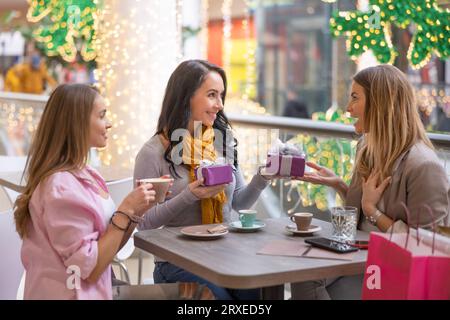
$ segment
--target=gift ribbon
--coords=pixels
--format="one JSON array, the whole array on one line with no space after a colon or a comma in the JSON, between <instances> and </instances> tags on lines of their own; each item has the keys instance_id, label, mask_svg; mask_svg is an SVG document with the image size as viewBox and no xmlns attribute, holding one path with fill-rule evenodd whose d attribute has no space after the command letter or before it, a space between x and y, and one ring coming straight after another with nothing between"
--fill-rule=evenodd
<instances>
[{"instance_id":1,"label":"gift ribbon","mask_svg":"<svg viewBox=\"0 0 450 320\"><path fill-rule=\"evenodd\" d=\"M225 158L221 157L219 158L217 158L216 161L205 160L201 160L200 163L199 167L197 169L197 180L200 180L204 178L202 169L205 168L217 165L221 165L225 164Z\"/></svg>"},{"instance_id":2,"label":"gift ribbon","mask_svg":"<svg viewBox=\"0 0 450 320\"><path fill-rule=\"evenodd\" d=\"M289 176L291 172L293 156L289 155L283 155L281 158L280 171L280 175L283 176Z\"/></svg>"}]
</instances>

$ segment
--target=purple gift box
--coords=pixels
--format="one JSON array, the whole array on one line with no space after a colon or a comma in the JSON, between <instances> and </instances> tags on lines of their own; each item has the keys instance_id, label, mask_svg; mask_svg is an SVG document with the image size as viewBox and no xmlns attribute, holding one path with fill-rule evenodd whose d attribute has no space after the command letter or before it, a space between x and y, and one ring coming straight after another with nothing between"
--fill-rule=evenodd
<instances>
[{"instance_id":1,"label":"purple gift box","mask_svg":"<svg viewBox=\"0 0 450 320\"><path fill-rule=\"evenodd\" d=\"M270 153L267 155L266 172L271 175L276 175L286 177L303 177L305 169L305 164L306 160L304 155L285 155L277 153L273 154Z\"/></svg>"},{"instance_id":2,"label":"purple gift box","mask_svg":"<svg viewBox=\"0 0 450 320\"><path fill-rule=\"evenodd\" d=\"M227 164L212 164L214 165L201 166L195 169L195 174L197 179L204 178L203 186L211 186L229 183L233 181L232 169L231 165Z\"/></svg>"}]
</instances>

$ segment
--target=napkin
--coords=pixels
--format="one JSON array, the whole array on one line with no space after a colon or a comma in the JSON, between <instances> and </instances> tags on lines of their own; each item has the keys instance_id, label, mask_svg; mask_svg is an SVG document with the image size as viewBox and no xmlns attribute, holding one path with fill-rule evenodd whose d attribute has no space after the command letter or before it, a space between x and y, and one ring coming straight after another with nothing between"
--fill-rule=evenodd
<instances>
[{"instance_id":1,"label":"napkin","mask_svg":"<svg viewBox=\"0 0 450 320\"><path fill-rule=\"evenodd\" d=\"M355 252L348 253L342 254L310 246L302 241L278 240L274 240L267 244L260 250L256 254L268 255L285 256L290 256L308 258L328 259L333 260L339 260L352 261L354 257Z\"/></svg>"}]
</instances>

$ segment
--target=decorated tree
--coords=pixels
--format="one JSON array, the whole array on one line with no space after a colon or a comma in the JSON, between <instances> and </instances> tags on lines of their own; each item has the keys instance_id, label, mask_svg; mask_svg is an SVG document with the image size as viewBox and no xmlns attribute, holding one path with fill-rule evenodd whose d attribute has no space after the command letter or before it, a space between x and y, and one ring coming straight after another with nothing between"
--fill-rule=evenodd
<instances>
[{"instance_id":1,"label":"decorated tree","mask_svg":"<svg viewBox=\"0 0 450 320\"><path fill-rule=\"evenodd\" d=\"M81 57L86 61L92 61L96 56L94 45L96 34L97 0L28 0L30 6L27 15L28 20L35 23L39 22L40 24L33 32L33 38L38 42L44 44L45 53L49 56L61 56L66 62L72 62L76 60L78 51L80 51Z\"/></svg>"},{"instance_id":2,"label":"decorated tree","mask_svg":"<svg viewBox=\"0 0 450 320\"><path fill-rule=\"evenodd\" d=\"M347 35L347 53L354 59L367 50L372 50L377 60L381 63L393 63L398 53L391 40L392 36L392 24L404 29L411 26L414 34L408 50L408 59L413 68L422 68L429 60L433 52L439 57L444 59L450 57L450 11L441 9L434 0L415 0L405 1L383 0L370 0L371 12L354 11L344 12L335 12L330 20L330 26L333 36Z\"/></svg>"}]
</instances>

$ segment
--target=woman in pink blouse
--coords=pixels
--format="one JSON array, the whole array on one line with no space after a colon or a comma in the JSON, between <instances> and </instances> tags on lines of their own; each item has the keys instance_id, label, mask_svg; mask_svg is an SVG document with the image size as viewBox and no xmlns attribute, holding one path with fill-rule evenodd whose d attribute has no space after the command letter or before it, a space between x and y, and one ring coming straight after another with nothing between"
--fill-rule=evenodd
<instances>
[{"instance_id":1,"label":"woman in pink blouse","mask_svg":"<svg viewBox=\"0 0 450 320\"><path fill-rule=\"evenodd\" d=\"M77 85L60 85L49 98L32 143L26 168L27 182L24 193L17 199L15 213L16 228L23 241L21 256L26 272L24 299L112 299L111 262L120 248L126 243L140 218L154 203L155 192L150 184L141 186L132 191L116 209L102 177L93 169L87 165L89 149L106 147L107 131L111 126L105 115L106 109L104 99L91 86Z\"/></svg>"}]
</instances>

